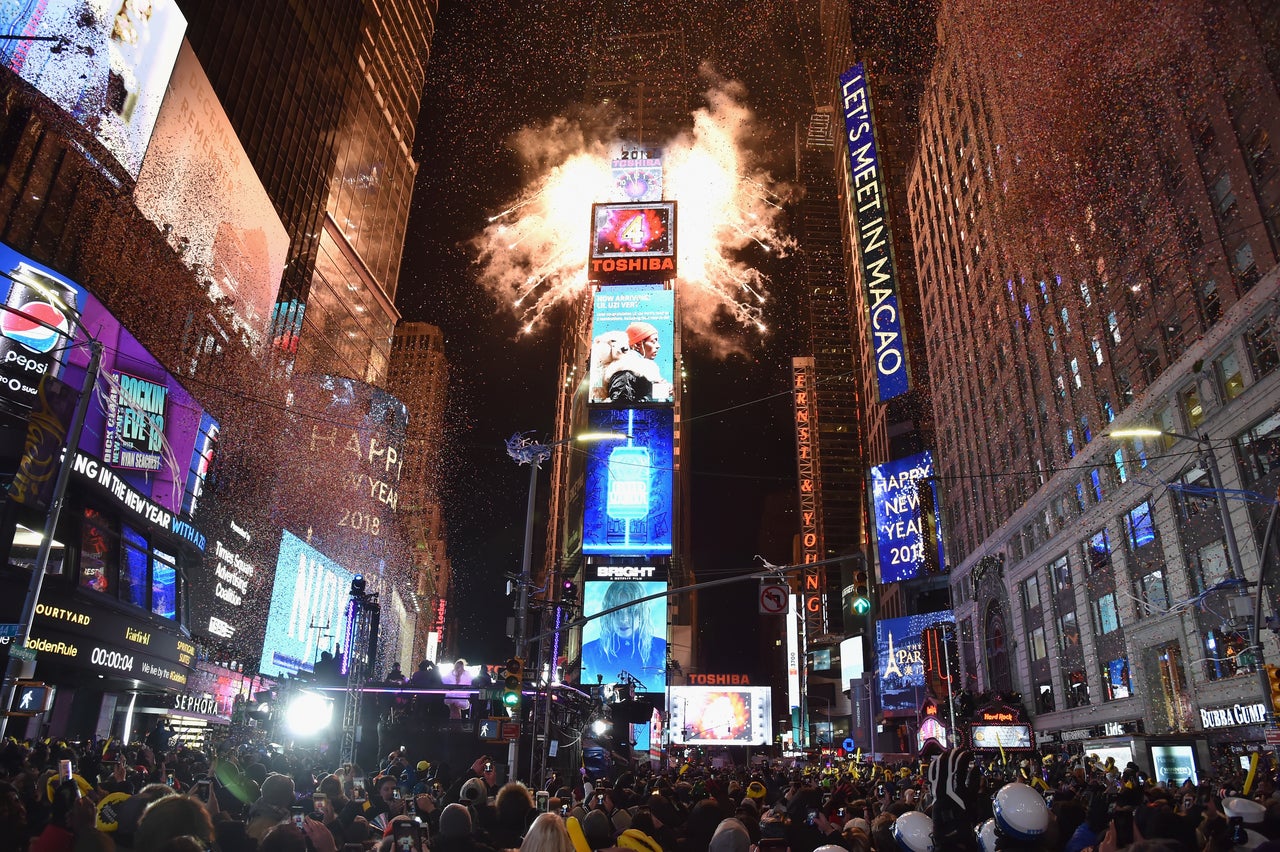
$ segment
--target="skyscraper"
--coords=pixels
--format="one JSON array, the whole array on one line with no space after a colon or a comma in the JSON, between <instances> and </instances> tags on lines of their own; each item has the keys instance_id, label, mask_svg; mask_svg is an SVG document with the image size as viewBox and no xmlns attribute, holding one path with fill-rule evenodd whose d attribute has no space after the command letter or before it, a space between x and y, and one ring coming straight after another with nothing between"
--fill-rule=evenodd
<instances>
[{"instance_id":1,"label":"skyscraper","mask_svg":"<svg viewBox=\"0 0 1280 852\"><path fill-rule=\"evenodd\" d=\"M273 337L292 369L306 373L332 373L376 384L384 383L397 312L394 299L416 162L412 158L413 137L437 7L437 0L402 0L374 5L351 2L313 4L282 0L258 4L218 4L184 0L180 4L190 21L189 38L290 233L293 249L274 323Z\"/></svg>"},{"instance_id":2,"label":"skyscraper","mask_svg":"<svg viewBox=\"0 0 1280 852\"><path fill-rule=\"evenodd\" d=\"M405 403L409 413L409 423L405 438L405 473L402 479L400 514L409 544L413 567L417 612L413 660L434 659L428 652L431 642L442 650L447 646L445 631L450 572L439 492L441 451L444 429L444 414L447 401L448 366L444 351L444 338L439 328L423 322L403 322L397 327L393 341L388 384L388 390Z\"/></svg>"}]
</instances>

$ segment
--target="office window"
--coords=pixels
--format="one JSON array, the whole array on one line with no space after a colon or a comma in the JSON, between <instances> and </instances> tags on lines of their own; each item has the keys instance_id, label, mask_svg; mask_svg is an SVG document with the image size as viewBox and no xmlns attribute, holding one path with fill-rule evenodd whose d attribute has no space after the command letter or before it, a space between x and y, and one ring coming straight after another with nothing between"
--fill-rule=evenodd
<instances>
[{"instance_id":1,"label":"office window","mask_svg":"<svg viewBox=\"0 0 1280 852\"><path fill-rule=\"evenodd\" d=\"M1140 599L1146 604L1148 613L1162 613L1168 609L1168 596L1163 570L1157 569L1140 576L1138 583Z\"/></svg>"},{"instance_id":2,"label":"office window","mask_svg":"<svg viewBox=\"0 0 1280 852\"><path fill-rule=\"evenodd\" d=\"M1043 627L1036 627L1029 632L1028 639L1028 644L1031 661L1036 661L1047 658L1047 650Z\"/></svg>"},{"instance_id":3,"label":"office window","mask_svg":"<svg viewBox=\"0 0 1280 852\"><path fill-rule=\"evenodd\" d=\"M1280 356L1277 352L1273 333L1269 322L1263 321L1246 332L1245 339L1255 380L1269 374L1280 365Z\"/></svg>"},{"instance_id":4,"label":"office window","mask_svg":"<svg viewBox=\"0 0 1280 852\"><path fill-rule=\"evenodd\" d=\"M1082 548L1084 552L1085 571L1091 576L1102 570L1109 569L1111 565L1111 551L1108 532L1105 528L1095 533L1082 543Z\"/></svg>"},{"instance_id":5,"label":"office window","mask_svg":"<svg viewBox=\"0 0 1280 852\"><path fill-rule=\"evenodd\" d=\"M1215 361L1215 371L1219 392L1224 401L1235 400L1244 390L1243 374L1238 355L1233 351L1225 354Z\"/></svg>"},{"instance_id":6,"label":"office window","mask_svg":"<svg viewBox=\"0 0 1280 852\"><path fill-rule=\"evenodd\" d=\"M1131 693L1128 661L1126 657L1121 657L1103 663L1101 672L1103 685L1103 701L1109 701L1130 697Z\"/></svg>"},{"instance_id":7,"label":"office window","mask_svg":"<svg viewBox=\"0 0 1280 852\"><path fill-rule=\"evenodd\" d=\"M1040 595L1037 575L1033 574L1022 582L1021 586L1024 617L1029 617L1033 611L1037 611L1040 606Z\"/></svg>"},{"instance_id":8,"label":"office window","mask_svg":"<svg viewBox=\"0 0 1280 852\"><path fill-rule=\"evenodd\" d=\"M1132 551L1136 551L1155 542L1155 531L1150 503L1146 500L1125 515L1125 524L1129 547Z\"/></svg>"},{"instance_id":9,"label":"office window","mask_svg":"<svg viewBox=\"0 0 1280 852\"><path fill-rule=\"evenodd\" d=\"M1094 611L1097 630L1100 635L1105 635L1118 629L1120 625L1116 605L1116 597L1114 592L1109 592L1094 600Z\"/></svg>"}]
</instances>

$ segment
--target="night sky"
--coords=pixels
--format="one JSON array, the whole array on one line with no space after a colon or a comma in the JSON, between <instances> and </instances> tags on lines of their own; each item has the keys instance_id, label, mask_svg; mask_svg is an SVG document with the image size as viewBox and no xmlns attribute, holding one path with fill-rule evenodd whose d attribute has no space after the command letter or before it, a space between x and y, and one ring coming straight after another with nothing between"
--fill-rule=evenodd
<instances>
[{"instance_id":1,"label":"night sky","mask_svg":"<svg viewBox=\"0 0 1280 852\"><path fill-rule=\"evenodd\" d=\"M516 197L527 176L509 144L513 132L570 110L585 86L584 47L608 22L591 20L601 3L572 0L550 4L491 2L441 3L415 148L421 166L409 225L397 301L405 319L428 321L443 328L451 374L445 507L455 582L454 613L460 620L458 650L473 661L495 662L509 655L512 643L501 634L511 605L503 596L504 573L519 571L528 471L508 458L502 441L519 430L549 436L554 421L558 327L520 338L516 316L478 285L470 241ZM700 580L756 569L751 557L760 552L776 564L789 561L795 499L794 435L790 425L788 369L797 350L787 283L794 261L782 260L768 267L774 300L767 309L768 335L723 326L741 337L747 354L717 360L686 335L685 350L690 372L686 411L692 433L693 563ZM744 82L747 102L767 131L752 143L771 153L767 167L782 179L792 175L792 126L810 107L792 5L704 0L678 4L680 21L638 18L626 29L643 31L683 23L692 66L708 59L721 75ZM703 619L704 657L707 671L739 671L745 667L734 651L743 613L755 619L755 585L746 583L715 591L715 615ZM762 676L763 664L747 668Z\"/></svg>"}]
</instances>

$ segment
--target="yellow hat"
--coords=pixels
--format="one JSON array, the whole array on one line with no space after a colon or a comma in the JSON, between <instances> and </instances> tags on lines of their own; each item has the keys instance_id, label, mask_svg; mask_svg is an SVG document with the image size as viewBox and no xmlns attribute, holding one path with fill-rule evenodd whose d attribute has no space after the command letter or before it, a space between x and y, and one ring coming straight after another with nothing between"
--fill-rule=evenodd
<instances>
[{"instance_id":1,"label":"yellow hat","mask_svg":"<svg viewBox=\"0 0 1280 852\"><path fill-rule=\"evenodd\" d=\"M617 839L617 846L624 848L634 850L634 852L662 852L662 846L651 837L637 829L627 829Z\"/></svg>"},{"instance_id":2,"label":"yellow hat","mask_svg":"<svg viewBox=\"0 0 1280 852\"><path fill-rule=\"evenodd\" d=\"M46 783L46 794L50 802L52 802L57 784L61 782L58 775L54 774L49 777ZM84 778L77 774L73 774L72 778L76 783L82 795L90 792L93 788Z\"/></svg>"},{"instance_id":3,"label":"yellow hat","mask_svg":"<svg viewBox=\"0 0 1280 852\"><path fill-rule=\"evenodd\" d=\"M119 823L119 805L129 799L131 795L121 792L115 792L107 795L99 802L96 811L95 824L97 829L104 832L113 832L117 830Z\"/></svg>"}]
</instances>

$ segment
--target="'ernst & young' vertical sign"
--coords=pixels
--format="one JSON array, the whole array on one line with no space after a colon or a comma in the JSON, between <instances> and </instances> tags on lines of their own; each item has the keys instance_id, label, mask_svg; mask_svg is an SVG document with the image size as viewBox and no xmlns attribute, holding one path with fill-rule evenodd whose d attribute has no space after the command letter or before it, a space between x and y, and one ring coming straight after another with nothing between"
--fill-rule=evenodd
<instances>
[{"instance_id":1,"label":"'ernst & young' vertical sign","mask_svg":"<svg viewBox=\"0 0 1280 852\"><path fill-rule=\"evenodd\" d=\"M827 633L826 604L826 581L825 568L815 564L822 560L823 546L818 518L817 483L816 403L812 386L814 362L812 358L793 358L793 396L794 400L801 527L800 533L801 561L806 567L801 574L804 614L809 635Z\"/></svg>"},{"instance_id":2,"label":"'ernst & young' vertical sign","mask_svg":"<svg viewBox=\"0 0 1280 852\"><path fill-rule=\"evenodd\" d=\"M903 394L910 389L899 305L886 193L876 146L869 91L862 63L857 63L840 77L840 96L845 120L846 140L850 161L851 188L862 277L865 285L879 397L882 402Z\"/></svg>"}]
</instances>

